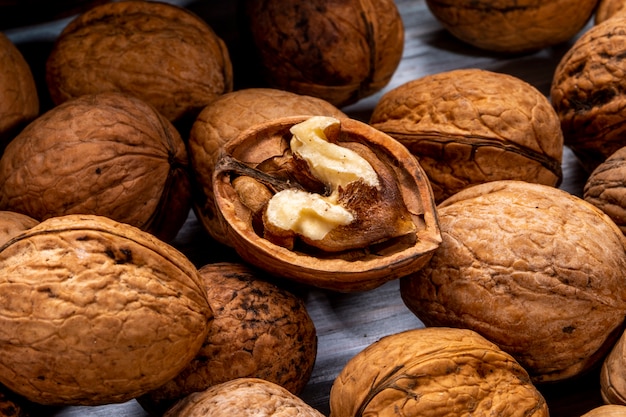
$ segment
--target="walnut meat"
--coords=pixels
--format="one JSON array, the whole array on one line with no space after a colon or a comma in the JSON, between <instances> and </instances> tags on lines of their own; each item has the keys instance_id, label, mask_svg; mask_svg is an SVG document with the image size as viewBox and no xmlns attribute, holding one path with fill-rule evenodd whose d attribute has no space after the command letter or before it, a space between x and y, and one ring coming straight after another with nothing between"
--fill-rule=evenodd
<instances>
[{"instance_id":1,"label":"walnut meat","mask_svg":"<svg viewBox=\"0 0 626 417\"><path fill-rule=\"evenodd\" d=\"M387 85L400 63L404 46L404 25L394 0L362 1L351 0L339 2L326 0L312 0L305 2L286 2L278 0L245 0L245 12L253 46L257 53L266 80L272 87L322 98L340 107L350 104L377 92Z\"/></svg>"},{"instance_id":2,"label":"walnut meat","mask_svg":"<svg viewBox=\"0 0 626 417\"><path fill-rule=\"evenodd\" d=\"M485 415L518 416L549 416L545 400L532 383L528 374L515 359L495 345L471 330L434 327L411 330L386 336L366 348L351 359L335 379L330 394L330 417L356 417L368 415L375 415L381 417L402 416L476 416Z\"/></svg>"},{"instance_id":3,"label":"walnut meat","mask_svg":"<svg viewBox=\"0 0 626 417\"><path fill-rule=\"evenodd\" d=\"M216 263L203 266L199 271L205 285L215 316L205 342L193 361L174 379L138 399L139 403L153 415L160 415L176 401L194 392L202 391L212 386L238 378L249 377L259 378L278 384L296 395L300 393L308 381L316 359L317 345L316 328L302 300L268 280L268 275L239 263Z\"/></svg>"},{"instance_id":4,"label":"walnut meat","mask_svg":"<svg viewBox=\"0 0 626 417\"><path fill-rule=\"evenodd\" d=\"M213 313L197 269L183 254L149 234L131 226L101 216L83 215L67 215L46 220L0 247L0 382L13 391L36 403L52 405L94 405L123 402L154 389L171 379L186 367L202 346L213 318Z\"/></svg>"},{"instance_id":5,"label":"walnut meat","mask_svg":"<svg viewBox=\"0 0 626 417\"><path fill-rule=\"evenodd\" d=\"M170 121L193 120L204 106L220 95L233 89L232 65L226 45L202 19L186 9L162 2L140 1L121 1L99 5L80 15L70 22L59 35L46 63L46 79L51 98L57 105L77 96L111 91L132 94L151 104Z\"/></svg>"},{"instance_id":6,"label":"walnut meat","mask_svg":"<svg viewBox=\"0 0 626 417\"><path fill-rule=\"evenodd\" d=\"M582 199L554 187L517 181L493 181L463 190L440 204L438 210L443 241L428 265L419 271L400 280L401 296L407 306L428 326L436 325L468 328L476 331L515 357L537 383L563 380L580 374L591 368L606 354L616 341L617 333L623 324L626 310L626 257L623 234L607 215Z\"/></svg>"},{"instance_id":7,"label":"walnut meat","mask_svg":"<svg viewBox=\"0 0 626 417\"><path fill-rule=\"evenodd\" d=\"M469 44L487 50L509 53L523 53L537 50L564 42L572 38L583 28L594 12L598 0L484 0L471 1L459 0L427 0L426 2L431 12L446 29L455 37Z\"/></svg>"},{"instance_id":8,"label":"walnut meat","mask_svg":"<svg viewBox=\"0 0 626 417\"><path fill-rule=\"evenodd\" d=\"M563 138L558 117L549 100L533 86L513 76L477 69L459 69L426 76L406 83L386 93L376 105L370 119L372 126L390 135L405 145L418 159L428 176L437 202L441 202L446 198L469 186L493 180L513 179L555 186L562 180L561 164L563 149Z\"/></svg>"},{"instance_id":9,"label":"walnut meat","mask_svg":"<svg viewBox=\"0 0 626 417\"><path fill-rule=\"evenodd\" d=\"M0 209L18 212L40 221L51 217L69 214L97 214L136 226L167 241L174 237L186 219L191 205L190 175L185 144L174 126L153 108L139 99L119 93L103 93L80 97L53 108L26 127L9 145L0 159Z\"/></svg>"}]
</instances>

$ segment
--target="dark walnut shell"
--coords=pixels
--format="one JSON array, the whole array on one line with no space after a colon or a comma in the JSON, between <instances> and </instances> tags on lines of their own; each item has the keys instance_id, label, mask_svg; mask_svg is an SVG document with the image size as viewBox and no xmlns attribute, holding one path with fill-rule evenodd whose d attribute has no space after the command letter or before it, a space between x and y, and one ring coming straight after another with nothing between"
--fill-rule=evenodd
<instances>
[{"instance_id":1,"label":"dark walnut shell","mask_svg":"<svg viewBox=\"0 0 626 417\"><path fill-rule=\"evenodd\" d=\"M460 69L426 76L404 84L386 93L377 104L370 119L370 124L401 142L417 157L428 176L437 202L441 202L446 198L469 186L489 181L506 179L521 180L554 186L562 180L561 164L563 149L563 138L558 117L549 100L533 86L514 76L478 69Z\"/></svg>"},{"instance_id":2,"label":"dark walnut shell","mask_svg":"<svg viewBox=\"0 0 626 417\"><path fill-rule=\"evenodd\" d=\"M428 265L421 270L400 280L401 296L408 308L428 326L444 326L468 328L476 331L515 357L537 383L563 380L584 373L605 356L616 341L623 324L626 311L626 254L624 250L625 237L610 218L594 206L562 190L548 186L517 181L497 181L474 186L458 193L438 206L443 241Z\"/></svg>"},{"instance_id":3,"label":"dark walnut shell","mask_svg":"<svg viewBox=\"0 0 626 417\"><path fill-rule=\"evenodd\" d=\"M59 35L46 63L46 79L52 100L57 105L77 96L111 91L132 94L151 104L170 121L193 120L204 106L220 95L233 89L232 65L226 45L202 19L186 9L162 2L140 1L109 2L95 7L72 20Z\"/></svg>"},{"instance_id":4,"label":"dark walnut shell","mask_svg":"<svg viewBox=\"0 0 626 417\"><path fill-rule=\"evenodd\" d=\"M0 211L0 245L2 245L15 236L33 227L40 222L26 215L20 213L9 211Z\"/></svg>"},{"instance_id":5,"label":"dark walnut shell","mask_svg":"<svg viewBox=\"0 0 626 417\"><path fill-rule=\"evenodd\" d=\"M277 119L253 127L225 145L217 165L213 181L217 206L226 231L226 237L244 260L272 274L306 284L338 291L357 291L370 289L420 268L429 260L440 241L436 211L431 189L424 172L414 157L399 142L366 124L352 119L342 119L332 140L336 144L354 151L370 163L381 181L382 193L376 196L356 189L349 200L356 205L357 220L344 227L337 227L322 240L333 248L312 247L310 241L296 241L291 247L267 237L259 218L263 215L263 202L251 201L266 193L271 197L279 186L290 188L299 187L316 194L315 185L308 183L302 166L298 165L289 149L292 127L309 119L303 116ZM238 180L249 175L255 176L265 182L250 189L239 186ZM395 231L395 227L411 226L410 232L392 237L386 233ZM374 234L380 239L369 242Z\"/></svg>"},{"instance_id":6,"label":"dark walnut shell","mask_svg":"<svg viewBox=\"0 0 626 417\"><path fill-rule=\"evenodd\" d=\"M191 394L180 401L166 413L164 417L230 417L234 416L247 417L325 417L321 413L306 403L301 399L281 386L265 380L254 378L239 378L212 387L204 391Z\"/></svg>"},{"instance_id":7,"label":"dark walnut shell","mask_svg":"<svg viewBox=\"0 0 626 417\"><path fill-rule=\"evenodd\" d=\"M220 151L224 144L252 126L280 117L307 115L321 115L341 118L348 117L336 107L323 99L270 88L246 88L222 95L205 107L193 124L188 142L190 159L197 188L194 193L194 209L196 216L212 238L227 246L232 246L231 242L225 238L225 231L217 213L212 182L213 173Z\"/></svg>"},{"instance_id":8,"label":"dark walnut shell","mask_svg":"<svg viewBox=\"0 0 626 417\"><path fill-rule=\"evenodd\" d=\"M626 107L624 103L626 99L626 78L621 75L626 69L626 62L623 58L623 52L626 47L626 18L617 16L600 24L593 26L578 39L562 58L554 72L551 88L551 99L560 119L565 143L574 153L589 173L618 149L626 145Z\"/></svg>"},{"instance_id":9,"label":"dark walnut shell","mask_svg":"<svg viewBox=\"0 0 626 417\"><path fill-rule=\"evenodd\" d=\"M330 417L357 417L369 415L382 417L403 416L491 416L548 417L548 411L545 400L533 384L524 368L512 357L492 343L471 330L443 328L420 328L386 336L366 348L351 359L337 376L330 392Z\"/></svg>"},{"instance_id":10,"label":"dark walnut shell","mask_svg":"<svg viewBox=\"0 0 626 417\"><path fill-rule=\"evenodd\" d=\"M442 25L455 37L471 45L487 50L508 53L526 53L562 43L572 38L582 29L592 16L598 0L477 0L469 2L464 0L426 0L429 9Z\"/></svg>"},{"instance_id":11,"label":"dark walnut shell","mask_svg":"<svg viewBox=\"0 0 626 417\"><path fill-rule=\"evenodd\" d=\"M238 378L249 377L259 378L278 384L296 395L300 393L310 378L317 354L317 339L315 326L305 307L304 302L291 293L267 280L267 275L242 264L234 263L217 263L204 265L199 271L205 285L215 316L206 340L196 358L176 377L157 389L136 399L152 415L162 415L173 403L194 392L202 391L212 386Z\"/></svg>"},{"instance_id":12,"label":"dark walnut shell","mask_svg":"<svg viewBox=\"0 0 626 417\"><path fill-rule=\"evenodd\" d=\"M387 85L400 63L404 46L404 26L395 2L391 0L362 1L352 0L345 1L313 0L305 2L286 2L278 0L245 0L246 20L254 48L257 52L264 77L271 87L322 98L339 107L345 106L377 92Z\"/></svg>"},{"instance_id":13,"label":"dark walnut shell","mask_svg":"<svg viewBox=\"0 0 626 417\"><path fill-rule=\"evenodd\" d=\"M626 417L626 406L621 405L607 404L592 409L581 416L582 417Z\"/></svg>"},{"instance_id":14,"label":"dark walnut shell","mask_svg":"<svg viewBox=\"0 0 626 417\"><path fill-rule=\"evenodd\" d=\"M594 23L597 24L601 23L610 18L622 14L626 11L626 1L622 0L600 0L596 9Z\"/></svg>"},{"instance_id":15,"label":"dark walnut shell","mask_svg":"<svg viewBox=\"0 0 626 417\"><path fill-rule=\"evenodd\" d=\"M34 78L29 65L19 50L5 34L0 33L0 152L13 137L39 114L39 98Z\"/></svg>"},{"instance_id":16,"label":"dark walnut shell","mask_svg":"<svg viewBox=\"0 0 626 417\"><path fill-rule=\"evenodd\" d=\"M0 382L13 391L36 403L51 405L95 405L124 402L157 388L181 372L195 356L206 338L213 316L201 278L193 264L180 252L151 235L136 228L101 216L81 215L67 215L46 220L0 247Z\"/></svg>"},{"instance_id":17,"label":"dark walnut shell","mask_svg":"<svg viewBox=\"0 0 626 417\"><path fill-rule=\"evenodd\" d=\"M140 228L168 241L174 237L187 218L191 204L190 172L185 144L174 126L153 108L139 99L118 93L104 93L96 95L80 97L53 108L28 125L9 145L0 159L0 209L22 213L40 221L51 217L69 214L91 214L102 215Z\"/></svg>"}]
</instances>

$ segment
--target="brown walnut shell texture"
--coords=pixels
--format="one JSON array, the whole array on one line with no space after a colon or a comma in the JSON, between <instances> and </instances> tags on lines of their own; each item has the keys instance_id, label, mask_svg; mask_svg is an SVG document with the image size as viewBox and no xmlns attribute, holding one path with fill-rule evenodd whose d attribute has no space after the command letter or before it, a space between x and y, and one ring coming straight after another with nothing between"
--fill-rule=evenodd
<instances>
[{"instance_id":1,"label":"brown walnut shell texture","mask_svg":"<svg viewBox=\"0 0 626 417\"><path fill-rule=\"evenodd\" d=\"M470 187L437 206L443 241L428 265L421 270L400 280L401 296L408 308L428 326L444 326L468 328L476 331L515 357L527 370L536 383L558 381L579 375L593 367L610 349L616 341L623 326L626 309L626 254L624 250L625 239L618 227L599 209L580 198L553 187L519 181L496 181Z\"/></svg>"},{"instance_id":2,"label":"brown walnut shell texture","mask_svg":"<svg viewBox=\"0 0 626 417\"><path fill-rule=\"evenodd\" d=\"M404 26L395 2L391 0L351 0L338 2L331 0L312 0L305 2L286 2L279 0L245 0L245 10L249 31L265 77L270 86L293 92L322 98L339 107L347 105L378 92L387 85L400 63L404 46Z\"/></svg>"},{"instance_id":3,"label":"brown walnut shell texture","mask_svg":"<svg viewBox=\"0 0 626 417\"><path fill-rule=\"evenodd\" d=\"M252 378L239 378L212 387L204 391L193 393L181 400L166 413L164 417L230 417L234 416L249 417L323 417L323 415L294 394L279 385L262 379Z\"/></svg>"},{"instance_id":4,"label":"brown walnut shell texture","mask_svg":"<svg viewBox=\"0 0 626 417\"><path fill-rule=\"evenodd\" d=\"M330 417L393 416L428 416L432 417L459 416L494 416L545 417L549 416L546 401L533 384L524 368L512 357L497 346L471 330L436 327L410 330L386 336L366 348L351 359L337 376L330 392Z\"/></svg>"},{"instance_id":5,"label":"brown walnut shell texture","mask_svg":"<svg viewBox=\"0 0 626 417\"><path fill-rule=\"evenodd\" d=\"M226 45L205 21L186 9L162 2L142 1L123 1L101 4L78 16L67 25L59 35L46 63L46 79L52 100L57 105L81 95L105 92L122 92L134 95L151 104L169 120L175 122L184 119L193 120L204 106L223 93L231 91L233 87L232 65Z\"/></svg>"},{"instance_id":6,"label":"brown walnut shell texture","mask_svg":"<svg viewBox=\"0 0 626 417\"><path fill-rule=\"evenodd\" d=\"M626 405L626 336L622 335L613 347L608 355L603 361L600 374L600 392L605 403L609 404Z\"/></svg>"},{"instance_id":7,"label":"brown walnut shell texture","mask_svg":"<svg viewBox=\"0 0 626 417\"><path fill-rule=\"evenodd\" d=\"M597 24L601 23L610 18L622 14L626 11L626 1L622 0L599 0L597 8L595 14L595 18L594 23Z\"/></svg>"},{"instance_id":8,"label":"brown walnut shell texture","mask_svg":"<svg viewBox=\"0 0 626 417\"><path fill-rule=\"evenodd\" d=\"M506 53L527 53L570 40L582 29L592 16L598 0L477 0L469 2L464 0L427 0L426 2L431 12L446 29L455 37L469 44L482 49Z\"/></svg>"},{"instance_id":9,"label":"brown walnut shell texture","mask_svg":"<svg viewBox=\"0 0 626 417\"><path fill-rule=\"evenodd\" d=\"M103 93L80 97L53 108L32 122L9 145L0 159L0 209L19 212L40 221L51 217L69 214L92 214L101 215L141 228L166 241L173 239L187 218L191 204L190 170L185 144L174 126L151 106L136 98L118 93Z\"/></svg>"},{"instance_id":10,"label":"brown walnut shell texture","mask_svg":"<svg viewBox=\"0 0 626 417\"><path fill-rule=\"evenodd\" d=\"M429 182L421 166L405 147L389 136L360 121L348 118L340 120L340 127L336 141L338 145L351 148L365 158L373 166L378 165L377 173L386 192L397 197L397 202L402 204L415 225L415 234L341 252L308 251L297 247L292 249L278 245L263 237L255 226L255 215L236 192L229 170L217 168L213 180L217 206L227 233L226 237L240 256L249 263L274 275L317 287L344 292L361 291L374 288L422 267L429 260L440 241L436 209ZM276 119L256 125L225 145L217 165L230 158L257 169L275 159L281 160L287 153L288 142L292 136L289 130L292 126L307 120L307 116ZM352 236L337 236L349 241Z\"/></svg>"},{"instance_id":11,"label":"brown walnut shell texture","mask_svg":"<svg viewBox=\"0 0 626 417\"><path fill-rule=\"evenodd\" d=\"M206 106L193 124L188 142L189 155L197 188L194 194L194 210L198 219L212 238L227 246L232 246L231 242L225 238L225 229L216 210L212 179L219 153L224 144L252 126L274 119L283 117L305 115L313 116L318 115L342 118L347 117L341 110L323 99L270 88L246 88L222 95Z\"/></svg>"},{"instance_id":12,"label":"brown walnut shell texture","mask_svg":"<svg viewBox=\"0 0 626 417\"><path fill-rule=\"evenodd\" d=\"M626 406L611 404L607 404L591 409L580 417L626 417Z\"/></svg>"},{"instance_id":13,"label":"brown walnut shell texture","mask_svg":"<svg viewBox=\"0 0 626 417\"><path fill-rule=\"evenodd\" d=\"M15 236L33 227L40 222L26 215L20 213L9 211L4 211L0 210L0 245L2 245Z\"/></svg>"},{"instance_id":14,"label":"brown walnut shell texture","mask_svg":"<svg viewBox=\"0 0 626 417\"><path fill-rule=\"evenodd\" d=\"M84 215L67 215L46 220L0 247L0 381L10 389L36 403L52 405L95 405L124 402L156 388L174 377L191 361L202 346L213 318L213 313L197 269L182 253L151 235L132 226L100 216Z\"/></svg>"},{"instance_id":15,"label":"brown walnut shell texture","mask_svg":"<svg viewBox=\"0 0 626 417\"><path fill-rule=\"evenodd\" d=\"M626 79L623 75L626 70L626 61L623 56L623 52L626 47L626 18L617 16L592 27L577 40L562 58L554 72L551 88L551 100L560 118L565 144L572 149L586 171L591 172L608 157L626 144L626 93Z\"/></svg>"},{"instance_id":16,"label":"brown walnut shell texture","mask_svg":"<svg viewBox=\"0 0 626 417\"><path fill-rule=\"evenodd\" d=\"M215 316L205 342L193 361L172 380L136 400L152 415L160 415L176 401L194 392L202 391L212 386L238 378L249 377L259 378L278 384L296 395L300 393L310 378L316 358L317 348L317 339L315 326L302 300L268 280L267 274L242 264L221 262L206 265L199 269Z\"/></svg>"},{"instance_id":17,"label":"brown walnut shell texture","mask_svg":"<svg viewBox=\"0 0 626 417\"><path fill-rule=\"evenodd\" d=\"M4 33L0 33L0 149L4 148L8 142L39 114L39 98L34 78L29 65L20 51Z\"/></svg>"},{"instance_id":18,"label":"brown walnut shell texture","mask_svg":"<svg viewBox=\"0 0 626 417\"><path fill-rule=\"evenodd\" d=\"M559 119L547 98L533 86L515 76L478 69L460 69L426 76L404 84L384 94L375 107L370 119L370 124L401 142L416 156L430 179L436 201L440 202L468 186L494 180L513 179L556 186L562 179L561 165L563 149L563 139Z\"/></svg>"}]
</instances>

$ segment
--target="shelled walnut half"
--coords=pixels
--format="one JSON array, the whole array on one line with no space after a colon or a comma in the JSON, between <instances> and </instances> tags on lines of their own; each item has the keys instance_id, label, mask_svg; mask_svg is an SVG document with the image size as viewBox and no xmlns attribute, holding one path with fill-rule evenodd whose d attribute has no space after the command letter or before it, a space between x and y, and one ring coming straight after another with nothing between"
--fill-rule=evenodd
<instances>
[{"instance_id":1,"label":"shelled walnut half","mask_svg":"<svg viewBox=\"0 0 626 417\"><path fill-rule=\"evenodd\" d=\"M217 205L227 236L239 254L250 263L275 274L311 285L341 291L349 291L370 289L423 267L440 243L439 228L430 184L417 160L396 140L364 123L351 119L339 119L323 116L276 119L249 129L225 145L216 165L213 181Z\"/></svg>"}]
</instances>

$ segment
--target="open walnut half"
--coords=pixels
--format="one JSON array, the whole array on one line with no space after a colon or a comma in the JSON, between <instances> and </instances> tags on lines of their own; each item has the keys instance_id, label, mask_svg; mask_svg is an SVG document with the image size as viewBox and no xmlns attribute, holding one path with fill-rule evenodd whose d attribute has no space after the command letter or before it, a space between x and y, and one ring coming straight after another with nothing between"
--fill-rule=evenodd
<instances>
[{"instance_id":1,"label":"open walnut half","mask_svg":"<svg viewBox=\"0 0 626 417\"><path fill-rule=\"evenodd\" d=\"M430 258L441 240L435 206L429 182L417 160L396 140L364 123L354 120L319 116L309 117L304 116L277 119L254 126L226 144L216 165L213 180L217 206L229 239L240 256L253 265L290 279L319 287L340 291L367 290L421 268Z\"/></svg>"}]
</instances>

